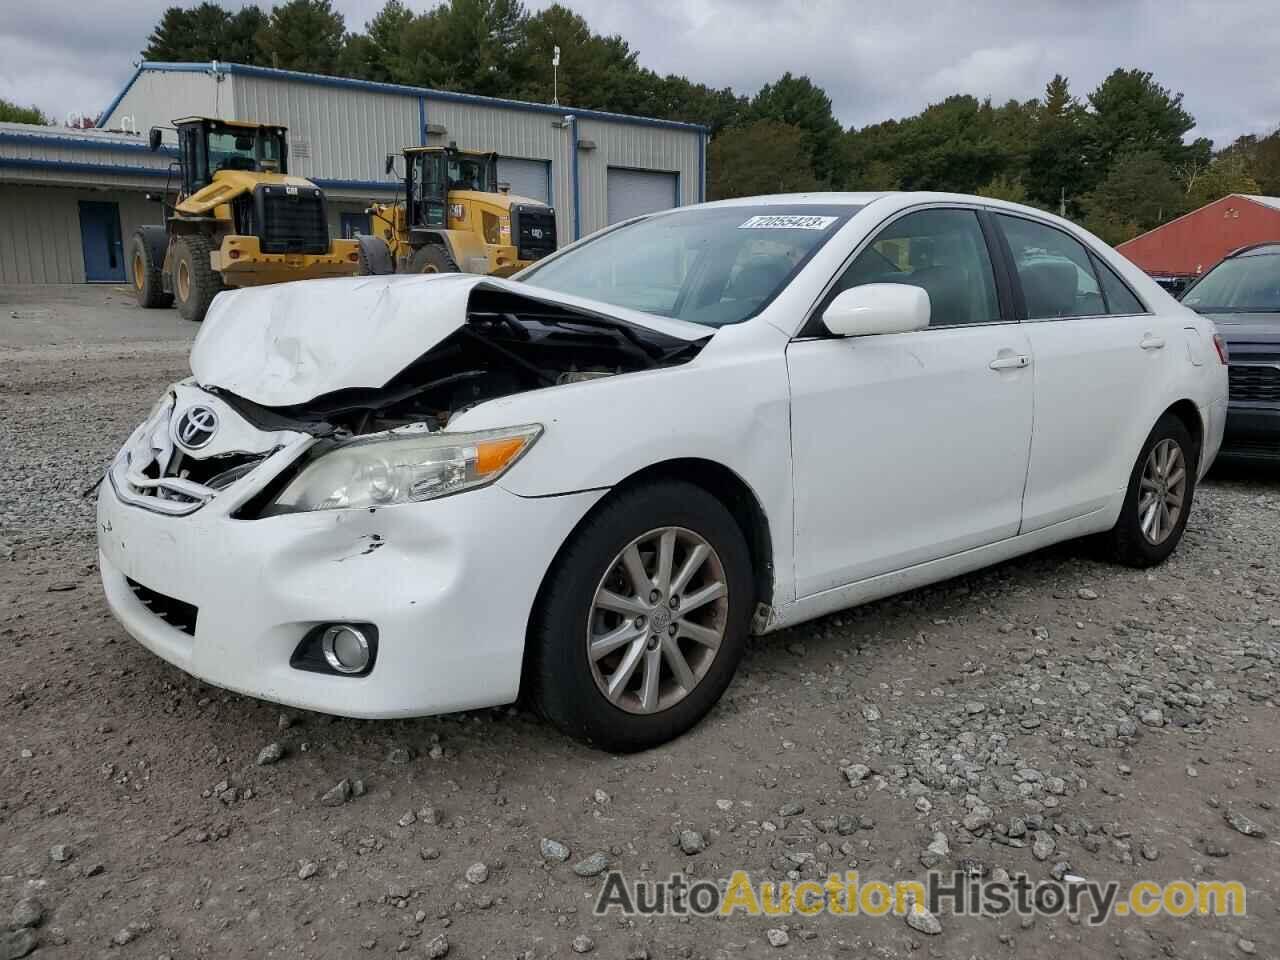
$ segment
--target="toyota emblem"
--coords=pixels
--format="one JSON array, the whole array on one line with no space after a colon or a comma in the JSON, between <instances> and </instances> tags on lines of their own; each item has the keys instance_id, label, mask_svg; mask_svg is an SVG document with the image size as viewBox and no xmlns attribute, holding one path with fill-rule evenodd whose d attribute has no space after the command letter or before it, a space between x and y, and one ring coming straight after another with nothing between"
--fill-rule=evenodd
<instances>
[{"instance_id":1,"label":"toyota emblem","mask_svg":"<svg viewBox=\"0 0 1280 960\"><path fill-rule=\"evenodd\" d=\"M206 406L193 406L186 409L177 422L174 437L184 446L191 449L198 449L208 444L213 437L218 427L218 417L214 410Z\"/></svg>"}]
</instances>

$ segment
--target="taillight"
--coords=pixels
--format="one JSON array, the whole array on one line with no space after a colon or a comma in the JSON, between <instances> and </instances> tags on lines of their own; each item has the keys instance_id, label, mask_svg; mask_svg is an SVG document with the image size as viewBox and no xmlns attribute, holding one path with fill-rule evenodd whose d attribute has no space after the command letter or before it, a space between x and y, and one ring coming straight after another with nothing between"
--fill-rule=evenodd
<instances>
[{"instance_id":1,"label":"taillight","mask_svg":"<svg viewBox=\"0 0 1280 960\"><path fill-rule=\"evenodd\" d=\"M1216 350L1222 365L1228 365L1229 361L1229 352L1227 344L1224 338L1219 334L1215 334L1213 339Z\"/></svg>"}]
</instances>

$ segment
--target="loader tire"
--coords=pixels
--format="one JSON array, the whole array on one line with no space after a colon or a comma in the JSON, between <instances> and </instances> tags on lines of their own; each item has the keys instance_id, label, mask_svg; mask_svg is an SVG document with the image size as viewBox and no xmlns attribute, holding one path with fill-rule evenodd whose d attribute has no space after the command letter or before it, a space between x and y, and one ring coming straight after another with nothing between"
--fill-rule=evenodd
<instances>
[{"instance_id":1,"label":"loader tire","mask_svg":"<svg viewBox=\"0 0 1280 960\"><path fill-rule=\"evenodd\" d=\"M164 291L162 281L162 262L156 262L151 246L141 233L136 233L132 239L130 260L136 298L139 305L144 308L158 308L171 306L173 302L173 295Z\"/></svg>"},{"instance_id":2,"label":"loader tire","mask_svg":"<svg viewBox=\"0 0 1280 960\"><path fill-rule=\"evenodd\" d=\"M415 252L410 262L410 273L446 273L459 272L459 268L447 249L441 243L429 243Z\"/></svg>"},{"instance_id":3,"label":"loader tire","mask_svg":"<svg viewBox=\"0 0 1280 960\"><path fill-rule=\"evenodd\" d=\"M210 266L210 255L215 245L206 237L193 235L180 238L174 247L173 289L178 311L183 318L195 322L202 321L214 297L224 289L220 275Z\"/></svg>"}]
</instances>

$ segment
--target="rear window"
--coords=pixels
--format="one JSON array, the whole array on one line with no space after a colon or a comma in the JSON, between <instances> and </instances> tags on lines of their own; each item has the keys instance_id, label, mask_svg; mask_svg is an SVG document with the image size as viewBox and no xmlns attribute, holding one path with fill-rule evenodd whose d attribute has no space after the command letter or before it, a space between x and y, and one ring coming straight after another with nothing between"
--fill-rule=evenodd
<instances>
[{"instance_id":1,"label":"rear window","mask_svg":"<svg viewBox=\"0 0 1280 960\"><path fill-rule=\"evenodd\" d=\"M577 248L524 271L518 278L540 287L619 306L715 327L742 322L764 309L860 206L800 204L690 208L657 214L604 233Z\"/></svg>"}]
</instances>

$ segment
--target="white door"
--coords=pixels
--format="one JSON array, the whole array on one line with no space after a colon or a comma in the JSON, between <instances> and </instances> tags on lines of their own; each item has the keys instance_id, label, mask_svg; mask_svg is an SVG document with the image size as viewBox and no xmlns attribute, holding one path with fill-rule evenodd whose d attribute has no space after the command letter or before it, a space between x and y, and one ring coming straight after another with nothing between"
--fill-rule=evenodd
<instances>
[{"instance_id":1,"label":"white door","mask_svg":"<svg viewBox=\"0 0 1280 960\"><path fill-rule=\"evenodd\" d=\"M509 184L511 194L546 204L550 203L549 186L549 165L547 161L499 157L497 164L499 182Z\"/></svg>"},{"instance_id":2,"label":"white door","mask_svg":"<svg viewBox=\"0 0 1280 960\"><path fill-rule=\"evenodd\" d=\"M637 216L671 208L677 205L677 175L673 173L609 167L607 171L607 223L612 224Z\"/></svg>"},{"instance_id":3,"label":"white door","mask_svg":"<svg viewBox=\"0 0 1280 960\"><path fill-rule=\"evenodd\" d=\"M869 337L797 339L787 349L792 406L797 591L801 597L1001 540L1017 534L1032 430L1032 369L1027 337L998 299L990 255L975 212L965 209L934 208L910 213L889 224L849 266L826 300L845 288L868 282L901 282L923 287L931 297L931 327L919 332Z\"/></svg>"},{"instance_id":4,"label":"white door","mask_svg":"<svg viewBox=\"0 0 1280 960\"><path fill-rule=\"evenodd\" d=\"M992 217L1008 244L1028 321L1024 325L1035 359L1035 426L1024 504L1023 533L1087 514L1108 504L1126 485L1141 444L1163 405L1162 385L1179 350L1186 354L1180 325L1147 313L1122 280L1066 232L1032 219L1002 214Z\"/></svg>"}]
</instances>

